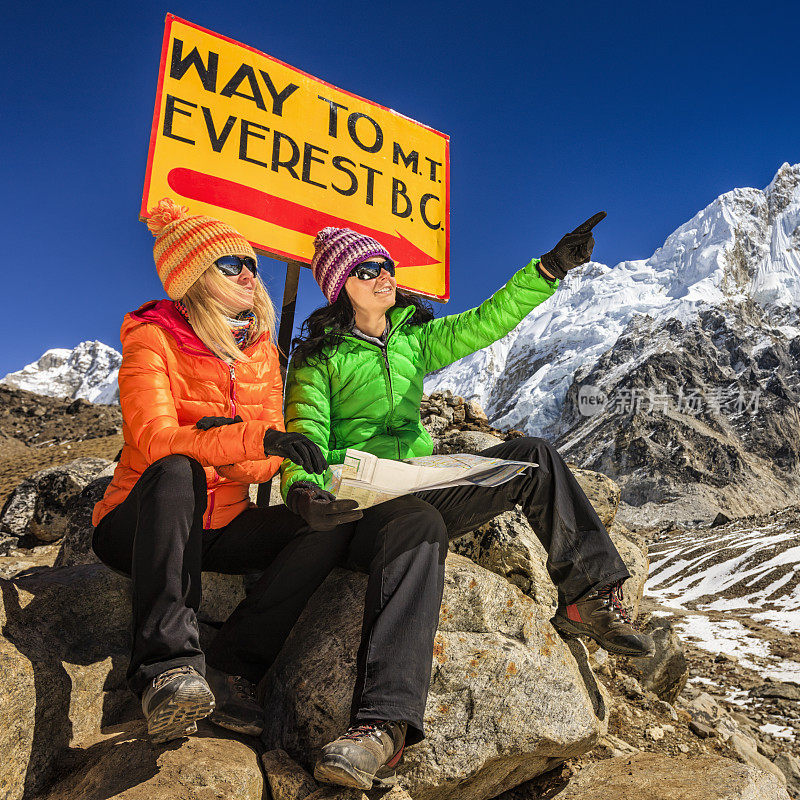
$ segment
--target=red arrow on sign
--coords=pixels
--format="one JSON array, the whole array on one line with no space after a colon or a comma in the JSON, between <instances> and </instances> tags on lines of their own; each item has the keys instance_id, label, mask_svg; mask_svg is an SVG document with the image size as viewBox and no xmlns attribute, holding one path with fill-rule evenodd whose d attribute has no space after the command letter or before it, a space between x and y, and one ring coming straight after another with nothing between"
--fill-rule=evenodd
<instances>
[{"instance_id":1,"label":"red arrow on sign","mask_svg":"<svg viewBox=\"0 0 800 800\"><path fill-rule=\"evenodd\" d=\"M186 168L174 168L168 174L169 187L184 197L211 204L305 234L313 236L322 228L329 226L349 228L374 238L386 247L398 267L424 266L439 263L437 259L431 257L398 232L393 236L267 193L239 183Z\"/></svg>"}]
</instances>

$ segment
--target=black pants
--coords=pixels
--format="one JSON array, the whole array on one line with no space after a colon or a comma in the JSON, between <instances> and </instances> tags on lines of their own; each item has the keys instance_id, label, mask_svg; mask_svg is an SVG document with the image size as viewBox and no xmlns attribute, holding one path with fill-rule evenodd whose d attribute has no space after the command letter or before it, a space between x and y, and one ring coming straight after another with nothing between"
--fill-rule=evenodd
<instances>
[{"instance_id":1,"label":"black pants","mask_svg":"<svg viewBox=\"0 0 800 800\"><path fill-rule=\"evenodd\" d=\"M463 534L519 504L548 553L547 568L565 603L573 602L597 587L630 576L594 509L558 452L542 438L519 438L488 449L481 454L536 462L540 466L495 489L469 486L405 496L365 510L362 520L324 532L313 531L283 506L247 510L223 529L204 532L200 526L205 505L205 480L199 464L181 455L160 460L144 473L126 500L103 519L95 532L94 550L104 562L133 576L134 584L134 644L129 677L133 690L141 692L151 677L173 665L190 664L202 672L203 655L199 648L195 613L200 601L200 569L233 573L263 570L263 575L219 631L207 654L209 664L257 682L271 664L310 596L334 567L340 564L367 573L368 578L351 722L375 718L403 720L409 723L409 745L423 738L423 718L444 581L444 563L450 538Z\"/></svg>"}]
</instances>

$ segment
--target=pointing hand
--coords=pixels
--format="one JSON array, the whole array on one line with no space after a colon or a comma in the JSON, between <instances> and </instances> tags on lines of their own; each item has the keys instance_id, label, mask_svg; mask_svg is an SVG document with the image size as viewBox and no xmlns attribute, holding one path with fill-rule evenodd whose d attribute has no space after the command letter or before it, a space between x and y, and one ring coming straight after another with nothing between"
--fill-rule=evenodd
<instances>
[{"instance_id":1,"label":"pointing hand","mask_svg":"<svg viewBox=\"0 0 800 800\"><path fill-rule=\"evenodd\" d=\"M588 261L592 253L595 242L592 233L593 228L606 217L606 212L598 212L560 240L553 249L541 256L541 265L546 272L558 279L563 279L568 271Z\"/></svg>"}]
</instances>

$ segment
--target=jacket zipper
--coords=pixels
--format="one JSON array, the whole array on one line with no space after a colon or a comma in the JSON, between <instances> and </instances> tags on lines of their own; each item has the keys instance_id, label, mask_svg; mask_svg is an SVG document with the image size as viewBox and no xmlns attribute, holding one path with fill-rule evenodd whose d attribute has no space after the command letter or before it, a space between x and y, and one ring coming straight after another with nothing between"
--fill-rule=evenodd
<instances>
[{"instance_id":1,"label":"jacket zipper","mask_svg":"<svg viewBox=\"0 0 800 800\"><path fill-rule=\"evenodd\" d=\"M394 404L392 382L390 368L388 358L388 337L387 339L387 345L381 348L381 349L387 374L389 393L390 411L386 419L386 423L388 424L390 418L392 417L394 409ZM399 437L393 433L389 433L396 438L395 439L397 454L397 458L400 459L400 454Z\"/></svg>"},{"instance_id":2,"label":"jacket zipper","mask_svg":"<svg viewBox=\"0 0 800 800\"><path fill-rule=\"evenodd\" d=\"M211 489L212 490L208 490L208 502L207 519L204 525L205 530L211 529L211 520L214 508L215 490Z\"/></svg>"},{"instance_id":3,"label":"jacket zipper","mask_svg":"<svg viewBox=\"0 0 800 800\"><path fill-rule=\"evenodd\" d=\"M235 418L236 412L235 381L235 369L234 365L229 365L230 384L229 393L230 404L231 406L230 416ZM211 523L215 502L215 489L208 489L208 502L207 519L204 525L204 529L211 529Z\"/></svg>"},{"instance_id":4,"label":"jacket zipper","mask_svg":"<svg viewBox=\"0 0 800 800\"><path fill-rule=\"evenodd\" d=\"M392 336L400 327L406 321L400 321L397 325L393 325L390 331L384 346L376 345L352 334L347 334L352 338L368 346L375 346L381 351L386 369L388 383L389 393L390 410L385 420L386 426L393 415L394 407L394 401L392 387L391 373L388 358L388 343ZM395 438L397 459L400 459L400 450L399 435L392 433L388 433Z\"/></svg>"},{"instance_id":5,"label":"jacket zipper","mask_svg":"<svg viewBox=\"0 0 800 800\"><path fill-rule=\"evenodd\" d=\"M234 365L229 365L230 381L230 395L231 411L230 416L235 418L236 414L235 382L235 369Z\"/></svg>"}]
</instances>

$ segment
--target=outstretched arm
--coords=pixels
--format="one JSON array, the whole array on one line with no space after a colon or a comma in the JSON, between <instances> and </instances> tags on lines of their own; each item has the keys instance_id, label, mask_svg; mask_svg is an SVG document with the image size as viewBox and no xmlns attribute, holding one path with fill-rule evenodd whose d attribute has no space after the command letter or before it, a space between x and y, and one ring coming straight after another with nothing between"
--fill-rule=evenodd
<instances>
[{"instance_id":1,"label":"outstretched arm","mask_svg":"<svg viewBox=\"0 0 800 800\"><path fill-rule=\"evenodd\" d=\"M477 308L463 313L434 320L420 327L419 333L424 360L425 373L431 372L489 345L514 329L530 311L552 295L569 270L589 261L594 245L592 229L606 216L606 212L598 212L560 240L555 247L517 272L508 283Z\"/></svg>"},{"instance_id":2,"label":"outstretched arm","mask_svg":"<svg viewBox=\"0 0 800 800\"><path fill-rule=\"evenodd\" d=\"M421 326L418 333L423 355L425 373L429 373L487 346L513 330L531 310L553 295L560 281L548 281L538 270L539 259L534 259L525 267L514 274L508 283L478 307L462 313L435 319Z\"/></svg>"}]
</instances>

